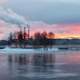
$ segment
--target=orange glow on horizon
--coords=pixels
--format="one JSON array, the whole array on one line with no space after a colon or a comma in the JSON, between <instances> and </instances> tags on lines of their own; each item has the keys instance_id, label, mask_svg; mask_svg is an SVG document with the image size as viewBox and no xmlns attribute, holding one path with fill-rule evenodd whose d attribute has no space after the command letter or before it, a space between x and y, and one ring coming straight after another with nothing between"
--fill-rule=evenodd
<instances>
[{"instance_id":1,"label":"orange glow on horizon","mask_svg":"<svg viewBox=\"0 0 80 80\"><path fill-rule=\"evenodd\" d=\"M48 34L48 38L52 38L51 39L53 38L58 39L80 39L80 34L55 34L55 33L49 37L49 36ZM34 35L35 32L31 32L31 34L30 32L31 36L35 36Z\"/></svg>"},{"instance_id":2,"label":"orange glow on horizon","mask_svg":"<svg viewBox=\"0 0 80 80\"><path fill-rule=\"evenodd\" d=\"M76 38L80 39L80 34L55 34L55 38L68 39L66 38L71 39L75 38L76 40Z\"/></svg>"}]
</instances>

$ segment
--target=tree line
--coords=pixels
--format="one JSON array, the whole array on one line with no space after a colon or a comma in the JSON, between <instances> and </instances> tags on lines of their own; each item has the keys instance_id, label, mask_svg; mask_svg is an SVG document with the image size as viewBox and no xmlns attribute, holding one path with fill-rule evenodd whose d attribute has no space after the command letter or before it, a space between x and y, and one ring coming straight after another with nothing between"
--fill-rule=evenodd
<instances>
[{"instance_id":1,"label":"tree line","mask_svg":"<svg viewBox=\"0 0 80 80\"><path fill-rule=\"evenodd\" d=\"M27 37L28 34L27 33L24 33L20 31L20 32L17 33L16 34L15 33L14 34L10 33L10 36L9 36L9 45L15 44L15 45L19 45L19 46L33 45L33 46L49 46L49 45L52 45L56 42L53 41L54 37L55 37L55 34L52 32L47 33L47 32L42 32L42 33L41 32L35 32L33 36ZM15 34L15 35L14 35Z\"/></svg>"}]
</instances>

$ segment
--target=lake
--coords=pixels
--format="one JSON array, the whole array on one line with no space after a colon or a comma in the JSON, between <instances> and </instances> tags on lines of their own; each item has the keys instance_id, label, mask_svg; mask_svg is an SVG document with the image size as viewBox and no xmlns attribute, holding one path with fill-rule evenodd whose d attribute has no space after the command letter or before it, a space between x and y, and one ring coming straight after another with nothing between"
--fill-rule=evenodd
<instances>
[{"instance_id":1,"label":"lake","mask_svg":"<svg viewBox=\"0 0 80 80\"><path fill-rule=\"evenodd\" d=\"M40 53L26 54L27 53L23 54L15 54L17 53L11 54L4 54L0 53L0 80L80 80L80 51L69 51L63 50L65 51L55 51L52 53L43 53L45 54Z\"/></svg>"}]
</instances>

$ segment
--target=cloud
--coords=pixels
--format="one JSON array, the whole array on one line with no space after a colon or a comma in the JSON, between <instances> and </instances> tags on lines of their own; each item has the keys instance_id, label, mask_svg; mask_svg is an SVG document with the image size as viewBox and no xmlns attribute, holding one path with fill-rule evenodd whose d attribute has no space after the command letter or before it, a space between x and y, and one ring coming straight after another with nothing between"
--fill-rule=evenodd
<instances>
[{"instance_id":1,"label":"cloud","mask_svg":"<svg viewBox=\"0 0 80 80\"><path fill-rule=\"evenodd\" d=\"M7 39L9 35L10 32L14 32L19 29L18 28L16 25L13 25L12 25L1 20L0 21L0 40L3 39ZM13 27L15 26L15 28Z\"/></svg>"},{"instance_id":2,"label":"cloud","mask_svg":"<svg viewBox=\"0 0 80 80\"><path fill-rule=\"evenodd\" d=\"M67 3L79 3L80 1L78 0L54 0L54 1Z\"/></svg>"},{"instance_id":3,"label":"cloud","mask_svg":"<svg viewBox=\"0 0 80 80\"><path fill-rule=\"evenodd\" d=\"M27 24L27 22L25 18L17 14L13 11L10 9L5 8L1 7L0 8L0 19L1 19L8 23L17 24Z\"/></svg>"},{"instance_id":4,"label":"cloud","mask_svg":"<svg viewBox=\"0 0 80 80\"><path fill-rule=\"evenodd\" d=\"M74 29L74 28L76 26L75 24L71 25L69 24L68 26L67 24L64 25L64 24L48 24L42 21L29 21L24 18L23 16L17 14L18 14L10 9L7 9L7 8L0 7L0 19L6 22L6 23L8 23L8 26L10 27L12 23L13 26L15 23L16 25L23 25L26 26L27 24L30 24L31 27L31 29L33 33L34 31L51 31L55 33L60 33L60 34L63 34L63 33L69 33L72 34L72 33L79 33L79 31L78 30L80 30L80 28L79 28L80 26L79 25L77 25L77 28ZM74 31L74 30L77 29L77 31ZM14 27L15 27L15 26ZM73 30L72 30L73 29ZM77 31L78 31L78 32Z\"/></svg>"},{"instance_id":5,"label":"cloud","mask_svg":"<svg viewBox=\"0 0 80 80\"><path fill-rule=\"evenodd\" d=\"M41 0L40 1L47 2L51 2L55 3L53 2L60 3L72 3L77 4L75 3L80 4L80 1L78 0Z\"/></svg>"},{"instance_id":6,"label":"cloud","mask_svg":"<svg viewBox=\"0 0 80 80\"><path fill-rule=\"evenodd\" d=\"M51 24L41 23L42 22L38 23L40 22L36 23L34 25L34 22L31 26L32 29L30 30L34 31L32 30L37 31L44 32L42 31L52 32L56 34L80 34L80 24L55 24L49 25Z\"/></svg>"},{"instance_id":7,"label":"cloud","mask_svg":"<svg viewBox=\"0 0 80 80\"><path fill-rule=\"evenodd\" d=\"M73 38L79 37L80 39L80 34L79 36L80 32L80 24L52 24L52 25L45 23L41 21L30 21L29 25L30 23L30 31L32 32L30 32L32 36L35 32L43 32L44 31L49 32L53 32L56 36L56 38L70 38L75 37ZM5 22L0 20L0 39L7 39L8 37L10 32L14 32L19 30L18 26L13 24L5 23Z\"/></svg>"},{"instance_id":8,"label":"cloud","mask_svg":"<svg viewBox=\"0 0 80 80\"><path fill-rule=\"evenodd\" d=\"M18 30L18 28L17 24L24 25L27 27L26 24L28 23L30 25L31 29L31 34L35 33L33 32L39 32L37 31L41 32L45 31L50 32L52 32L56 34L62 34L61 37L63 34L63 38L64 36L69 37L74 36L78 34L80 34L80 24L49 24L42 21L30 21L26 20L23 16L19 15L15 12L10 9L5 8L1 7L0 8L0 38L6 38L9 36L6 36L7 33L7 35L11 32L15 32L14 31ZM64 35L67 34L72 34L70 36L68 35Z\"/></svg>"},{"instance_id":9,"label":"cloud","mask_svg":"<svg viewBox=\"0 0 80 80\"><path fill-rule=\"evenodd\" d=\"M0 0L0 5L2 5L6 3L7 2L9 1L7 0Z\"/></svg>"},{"instance_id":10,"label":"cloud","mask_svg":"<svg viewBox=\"0 0 80 80\"><path fill-rule=\"evenodd\" d=\"M25 16L25 17L27 16L31 17L32 20L40 20L44 21L48 23L52 23L50 24L55 23L75 23L80 22L80 7L79 9L80 5L80 0L10 0L7 5L8 7L12 7L15 11Z\"/></svg>"},{"instance_id":11,"label":"cloud","mask_svg":"<svg viewBox=\"0 0 80 80\"><path fill-rule=\"evenodd\" d=\"M48 24L42 21L29 21L25 19L26 18L22 16L13 11L13 10L1 7L0 8L0 19L6 22L7 23L14 24L12 25L17 24L26 25L28 23L34 28L35 27L39 27L37 28L43 27L45 30L45 27L51 27L52 30L52 27L54 31L57 27L58 27L57 31L59 28L59 32L66 32L66 31L64 31L63 27L66 28L66 29L68 32L67 28L72 27L70 26L75 26L73 25L68 25L64 24L66 25L62 24Z\"/></svg>"}]
</instances>

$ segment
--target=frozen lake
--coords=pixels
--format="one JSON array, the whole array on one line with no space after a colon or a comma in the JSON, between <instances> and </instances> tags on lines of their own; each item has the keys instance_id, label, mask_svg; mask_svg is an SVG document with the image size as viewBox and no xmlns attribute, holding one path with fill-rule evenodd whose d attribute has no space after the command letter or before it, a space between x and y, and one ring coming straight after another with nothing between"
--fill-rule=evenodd
<instances>
[{"instance_id":1,"label":"frozen lake","mask_svg":"<svg viewBox=\"0 0 80 80\"><path fill-rule=\"evenodd\" d=\"M37 54L39 53L28 54L24 53L23 55L23 53L17 54L16 53L12 54L13 52L10 54L11 53L7 54L2 54L0 51L0 80L80 80L80 51L67 51L63 50L65 51L55 51L52 53L46 53L42 54L42 53Z\"/></svg>"}]
</instances>

